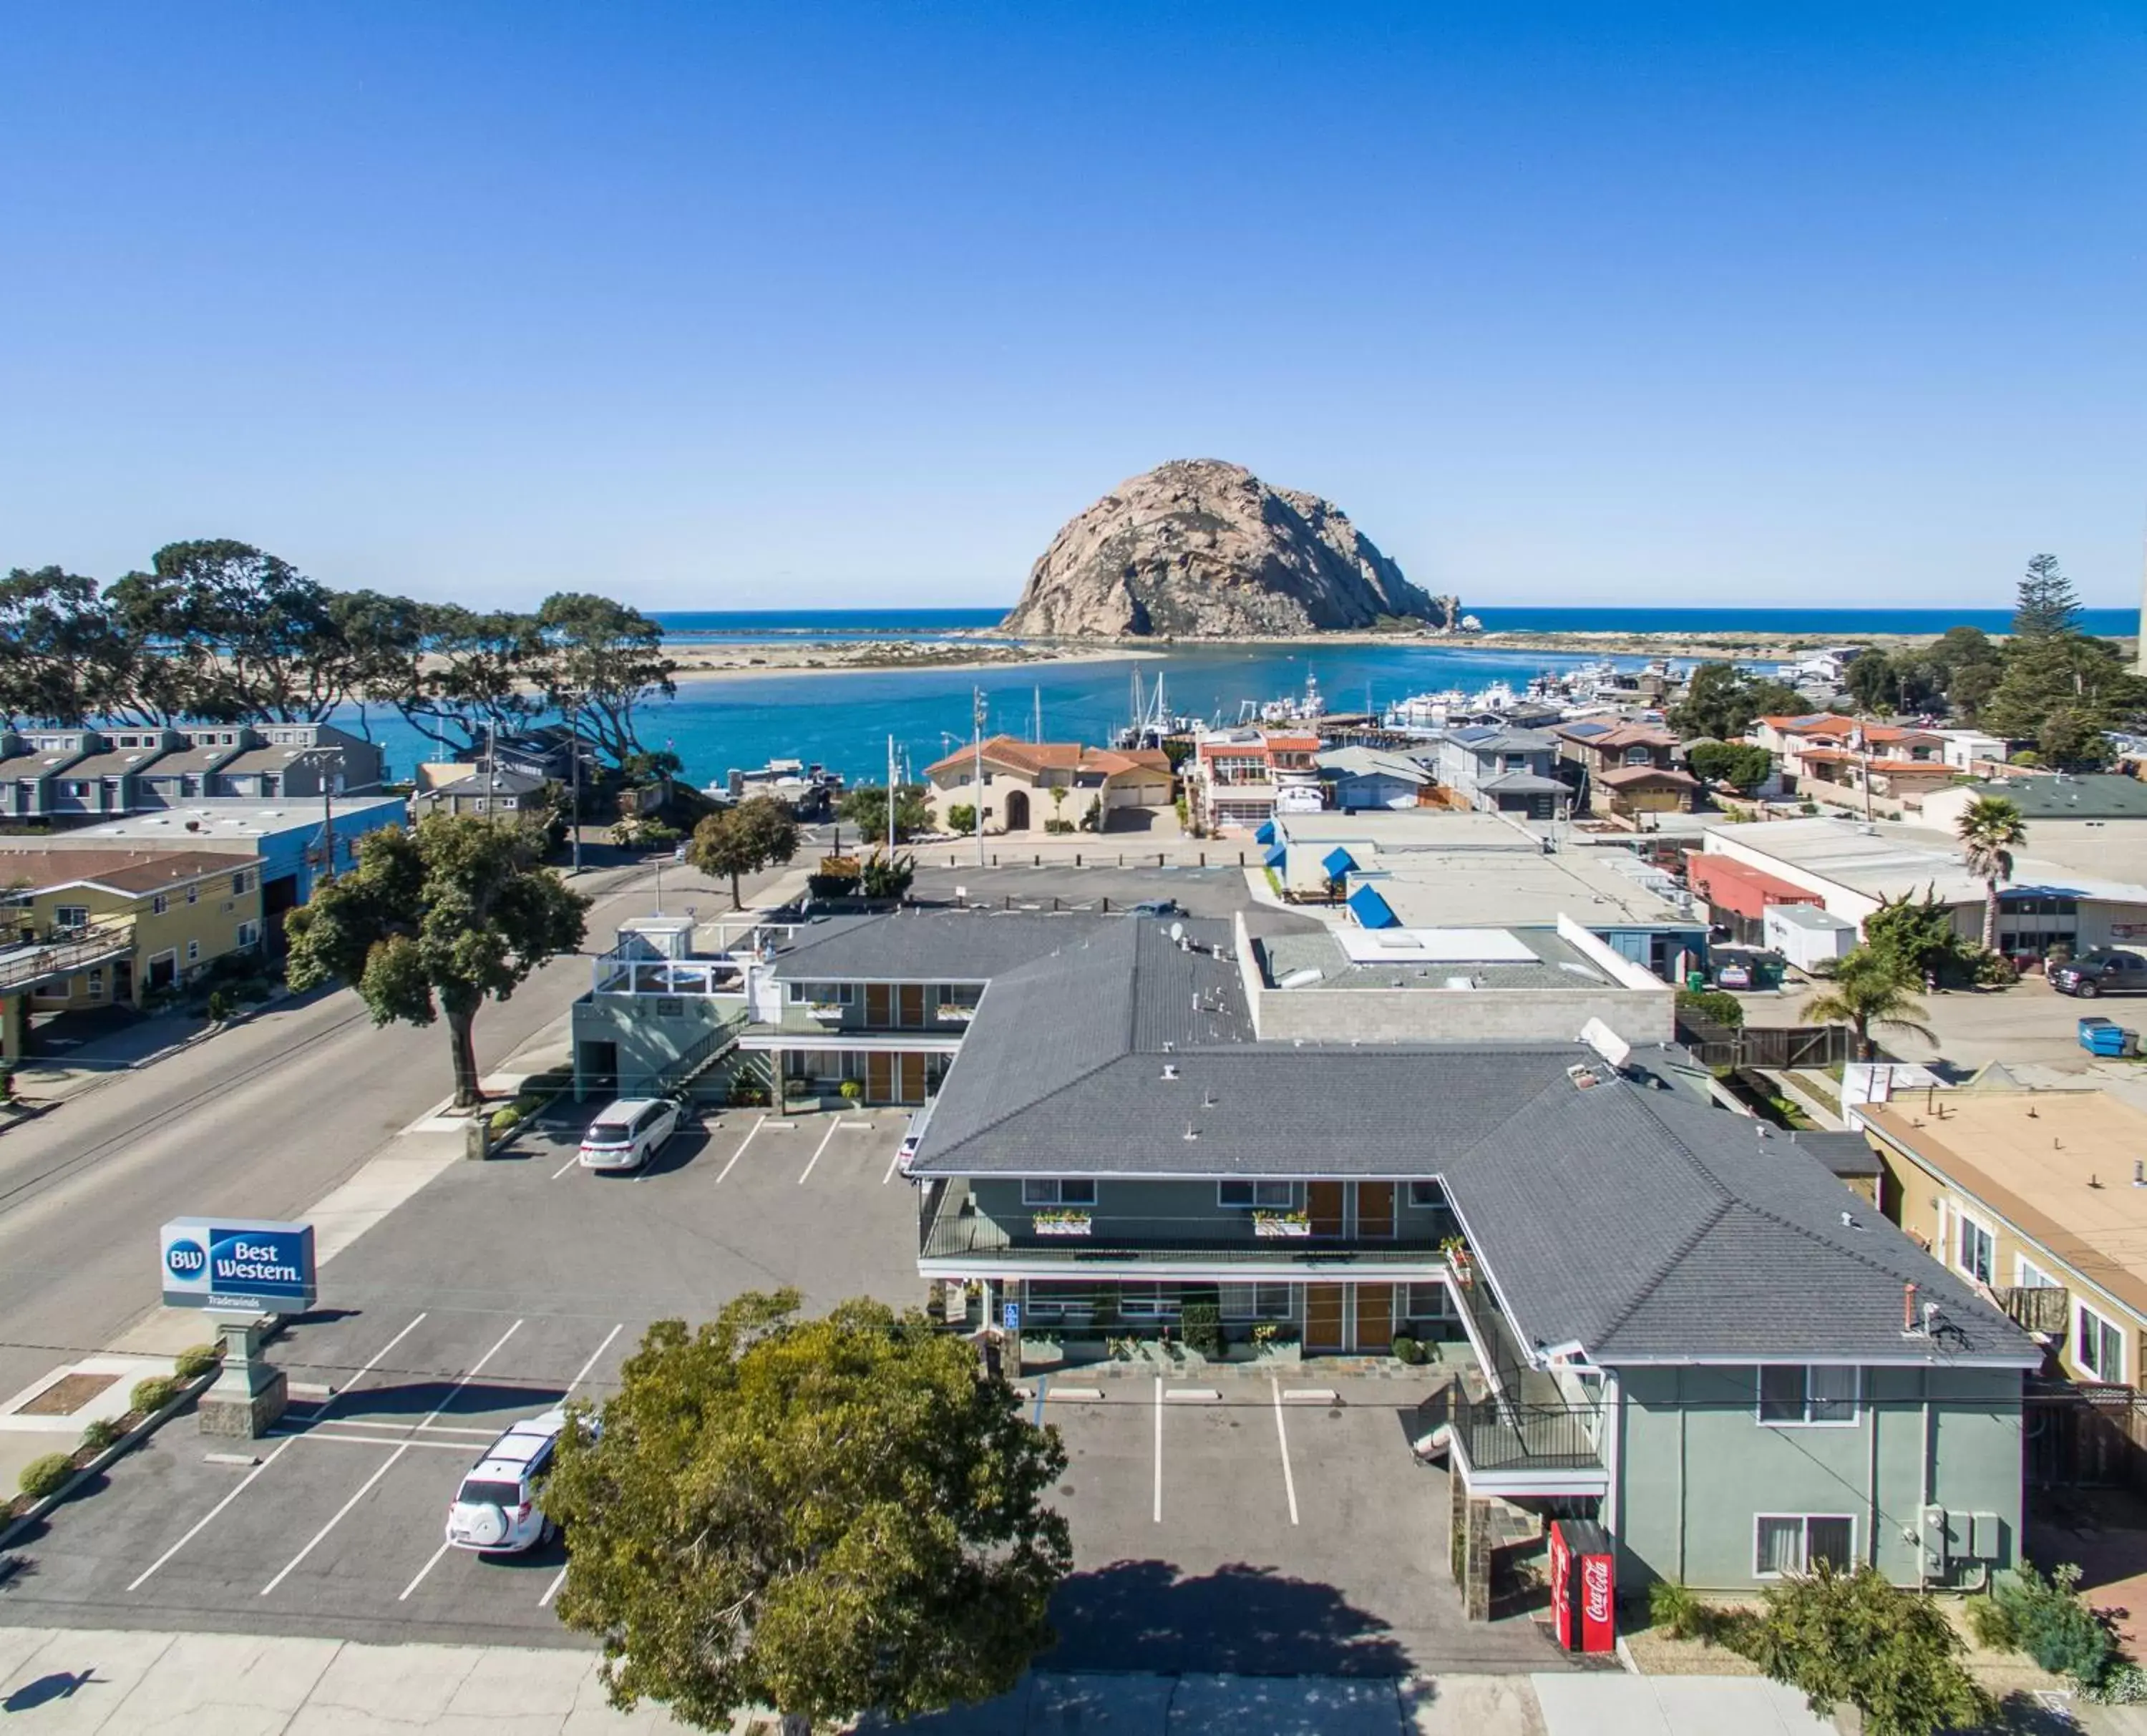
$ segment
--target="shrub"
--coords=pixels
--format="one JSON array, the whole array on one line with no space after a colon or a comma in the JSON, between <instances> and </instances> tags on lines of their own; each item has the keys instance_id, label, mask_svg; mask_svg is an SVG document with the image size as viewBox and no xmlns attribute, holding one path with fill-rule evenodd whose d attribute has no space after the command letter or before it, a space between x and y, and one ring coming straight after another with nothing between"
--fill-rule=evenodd
<instances>
[{"instance_id":1,"label":"shrub","mask_svg":"<svg viewBox=\"0 0 2147 1736\"><path fill-rule=\"evenodd\" d=\"M1678 1010L1692 1012L1716 1023L1732 1029L1740 1028L1744 1020L1743 1007L1734 994L1722 990L1694 991L1680 988L1675 996Z\"/></svg>"},{"instance_id":2,"label":"shrub","mask_svg":"<svg viewBox=\"0 0 2147 1736\"><path fill-rule=\"evenodd\" d=\"M976 829L977 813L975 805L968 803L951 804L947 811L946 818L948 828L954 833L966 834L973 833Z\"/></svg>"},{"instance_id":3,"label":"shrub","mask_svg":"<svg viewBox=\"0 0 2147 1736\"><path fill-rule=\"evenodd\" d=\"M2134 1704L2147 1703L2147 1672L2136 1664L2126 1661L2109 1670L2099 1682L2082 1688L2082 1697L2091 1703L2101 1704Z\"/></svg>"},{"instance_id":4,"label":"shrub","mask_svg":"<svg viewBox=\"0 0 2147 1736\"><path fill-rule=\"evenodd\" d=\"M56 1493L72 1475L73 1468L68 1454L53 1453L38 1457L23 1467L18 1477L18 1488L23 1494L34 1500Z\"/></svg>"},{"instance_id":5,"label":"shrub","mask_svg":"<svg viewBox=\"0 0 2147 1736\"><path fill-rule=\"evenodd\" d=\"M1060 835L1074 833L1077 829L1075 823L1060 818L1049 818L1044 823L1044 829L1048 834Z\"/></svg>"},{"instance_id":6,"label":"shrub","mask_svg":"<svg viewBox=\"0 0 2147 1736\"><path fill-rule=\"evenodd\" d=\"M206 1015L210 1021L220 1023L226 1021L231 1017L233 1009L232 999L224 989L219 988L211 991L207 998Z\"/></svg>"},{"instance_id":7,"label":"shrub","mask_svg":"<svg viewBox=\"0 0 2147 1736\"><path fill-rule=\"evenodd\" d=\"M854 1103L861 1101L864 1093L863 1083L855 1078L848 1078L842 1081L839 1087L840 1095L845 1101Z\"/></svg>"},{"instance_id":8,"label":"shrub","mask_svg":"<svg viewBox=\"0 0 2147 1736\"><path fill-rule=\"evenodd\" d=\"M1969 1598L1965 1606L1966 1623L1976 1643L1985 1649L2004 1651L2017 1648L2018 1637L2012 1618L2005 1608L1989 1595Z\"/></svg>"},{"instance_id":9,"label":"shrub","mask_svg":"<svg viewBox=\"0 0 2147 1736\"><path fill-rule=\"evenodd\" d=\"M1224 1352L1219 1307L1213 1303L1185 1303L1181 1308L1181 1322L1185 1345L1205 1357L1219 1359Z\"/></svg>"},{"instance_id":10,"label":"shrub","mask_svg":"<svg viewBox=\"0 0 2147 1736\"><path fill-rule=\"evenodd\" d=\"M81 1448L94 1453L102 1453L117 1443L125 1433L116 1420L109 1418L98 1418L84 1426L81 1438Z\"/></svg>"},{"instance_id":11,"label":"shrub","mask_svg":"<svg viewBox=\"0 0 2147 1736\"><path fill-rule=\"evenodd\" d=\"M1659 1580L1650 1587L1649 1602L1650 1625L1663 1630L1676 1639L1705 1638L1708 1632L1708 1612L1695 1593L1684 1585L1666 1580Z\"/></svg>"},{"instance_id":12,"label":"shrub","mask_svg":"<svg viewBox=\"0 0 2147 1736\"><path fill-rule=\"evenodd\" d=\"M512 1132L520 1123L523 1118L520 1110L509 1104L493 1113L488 1121L489 1132L495 1137L500 1137Z\"/></svg>"},{"instance_id":13,"label":"shrub","mask_svg":"<svg viewBox=\"0 0 2147 1736\"><path fill-rule=\"evenodd\" d=\"M743 1073L732 1077L727 1095L729 1107L761 1107L768 1104L768 1093L765 1083Z\"/></svg>"},{"instance_id":14,"label":"shrub","mask_svg":"<svg viewBox=\"0 0 2147 1736\"><path fill-rule=\"evenodd\" d=\"M2119 1660L2115 1643L2107 1626L2076 1593L2080 1572L2077 1565L2060 1565L2047 1578L2024 1560L2017 1572L2004 1577L1993 1590L1992 1600L2008 1618L2016 1644L2046 1671L2069 1675L2082 1686L2099 1683Z\"/></svg>"},{"instance_id":15,"label":"shrub","mask_svg":"<svg viewBox=\"0 0 2147 1736\"><path fill-rule=\"evenodd\" d=\"M176 1377L182 1381L190 1381L218 1368L222 1361L222 1351L217 1344L204 1343L190 1347L180 1353L175 1359Z\"/></svg>"},{"instance_id":16,"label":"shrub","mask_svg":"<svg viewBox=\"0 0 2147 1736\"><path fill-rule=\"evenodd\" d=\"M1419 1365L1425 1358L1425 1353L1414 1337L1405 1333L1396 1333L1392 1339L1390 1346L1391 1353L1399 1361L1407 1365Z\"/></svg>"},{"instance_id":17,"label":"shrub","mask_svg":"<svg viewBox=\"0 0 2147 1736\"><path fill-rule=\"evenodd\" d=\"M1974 978L1976 986L1984 988L2003 988L2013 986L2019 980L2019 970L2010 958L1994 952L1979 953L1974 963Z\"/></svg>"},{"instance_id":18,"label":"shrub","mask_svg":"<svg viewBox=\"0 0 2147 1736\"><path fill-rule=\"evenodd\" d=\"M130 1406L134 1411L148 1413L161 1409L178 1396L182 1389L181 1383L169 1377L153 1376L137 1382L130 1393Z\"/></svg>"}]
</instances>

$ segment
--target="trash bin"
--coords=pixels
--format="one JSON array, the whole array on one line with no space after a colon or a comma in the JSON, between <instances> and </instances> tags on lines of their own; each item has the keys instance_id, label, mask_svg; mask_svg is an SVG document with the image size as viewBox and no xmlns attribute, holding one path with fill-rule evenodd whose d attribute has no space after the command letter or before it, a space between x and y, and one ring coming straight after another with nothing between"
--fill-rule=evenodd
<instances>
[{"instance_id":1,"label":"trash bin","mask_svg":"<svg viewBox=\"0 0 2147 1736\"><path fill-rule=\"evenodd\" d=\"M1685 986L1689 992L1696 993L1704 992L1707 987L1706 973L1701 969L1691 969L1686 973Z\"/></svg>"}]
</instances>

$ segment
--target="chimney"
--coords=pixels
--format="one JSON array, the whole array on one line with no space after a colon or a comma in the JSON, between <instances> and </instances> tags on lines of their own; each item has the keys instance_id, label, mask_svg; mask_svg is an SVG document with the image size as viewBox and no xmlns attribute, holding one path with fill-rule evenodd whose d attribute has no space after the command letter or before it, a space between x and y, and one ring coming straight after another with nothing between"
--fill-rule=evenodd
<instances>
[{"instance_id":1,"label":"chimney","mask_svg":"<svg viewBox=\"0 0 2147 1736\"><path fill-rule=\"evenodd\" d=\"M1915 1303L1919 1287L1914 1280L1904 1283L1903 1328L1904 1333L1913 1333L1915 1329Z\"/></svg>"}]
</instances>

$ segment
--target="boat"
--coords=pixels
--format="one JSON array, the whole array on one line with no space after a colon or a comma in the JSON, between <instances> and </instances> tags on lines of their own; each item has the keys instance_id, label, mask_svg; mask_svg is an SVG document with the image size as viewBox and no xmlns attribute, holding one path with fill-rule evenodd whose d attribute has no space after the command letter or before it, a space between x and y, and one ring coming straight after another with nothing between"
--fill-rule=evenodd
<instances>
[{"instance_id":1,"label":"boat","mask_svg":"<svg viewBox=\"0 0 2147 1736\"><path fill-rule=\"evenodd\" d=\"M1159 669L1152 694L1144 697L1140 670L1136 667L1131 673L1131 722L1112 733L1110 746L1119 750L1160 749L1167 738L1194 733L1202 726L1199 719L1174 714L1169 710L1164 673Z\"/></svg>"}]
</instances>

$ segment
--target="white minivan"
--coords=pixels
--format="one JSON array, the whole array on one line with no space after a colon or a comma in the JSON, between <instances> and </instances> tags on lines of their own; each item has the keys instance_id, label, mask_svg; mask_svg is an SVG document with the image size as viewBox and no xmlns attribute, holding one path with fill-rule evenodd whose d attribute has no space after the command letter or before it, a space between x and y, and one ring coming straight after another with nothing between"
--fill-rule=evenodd
<instances>
[{"instance_id":1,"label":"white minivan","mask_svg":"<svg viewBox=\"0 0 2147 1736\"><path fill-rule=\"evenodd\" d=\"M682 1118L680 1104L668 1099L628 1099L613 1103L588 1127L579 1148L579 1163L584 1167L598 1169L637 1169L663 1146L677 1130Z\"/></svg>"}]
</instances>

